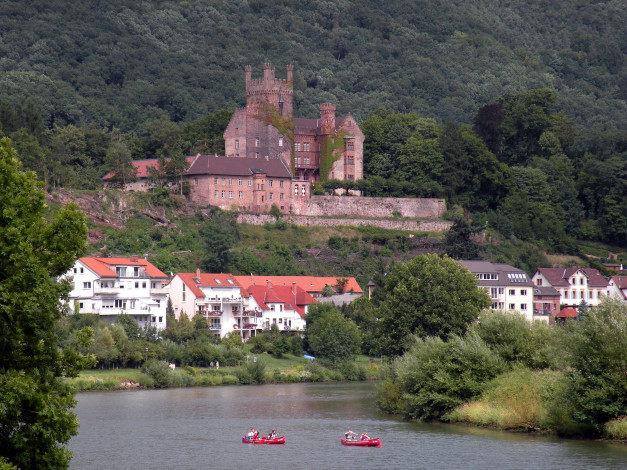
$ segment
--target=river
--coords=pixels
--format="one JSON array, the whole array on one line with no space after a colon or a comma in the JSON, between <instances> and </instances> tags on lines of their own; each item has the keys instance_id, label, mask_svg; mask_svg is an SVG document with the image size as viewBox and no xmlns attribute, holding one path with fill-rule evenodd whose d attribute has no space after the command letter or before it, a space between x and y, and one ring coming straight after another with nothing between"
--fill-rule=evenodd
<instances>
[{"instance_id":1,"label":"river","mask_svg":"<svg viewBox=\"0 0 627 470\"><path fill-rule=\"evenodd\" d=\"M375 385L371 383L341 383L337 384L296 384L253 386L231 386L123 392L79 393L76 411L81 423L79 433L68 444L74 454L70 469L269 469L463 469L562 469L566 470L627 469L627 445L598 442L567 440L441 424L408 423L378 412L373 402ZM241 437L253 426L266 433L273 428L287 437L286 445L253 445L241 443ZM367 431L371 437L381 437L384 446L378 448L344 447L339 440L349 428L356 432Z\"/></svg>"}]
</instances>

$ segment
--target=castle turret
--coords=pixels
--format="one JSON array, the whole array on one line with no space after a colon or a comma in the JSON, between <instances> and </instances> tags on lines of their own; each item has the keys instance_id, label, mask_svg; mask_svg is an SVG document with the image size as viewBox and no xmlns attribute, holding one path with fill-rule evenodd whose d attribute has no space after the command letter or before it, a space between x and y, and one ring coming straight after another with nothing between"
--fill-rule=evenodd
<instances>
[{"instance_id":1,"label":"castle turret","mask_svg":"<svg viewBox=\"0 0 627 470\"><path fill-rule=\"evenodd\" d=\"M321 133L325 135L331 134L335 132L335 118L336 106L332 104L328 103L324 103L319 106L320 111Z\"/></svg>"},{"instance_id":2,"label":"castle turret","mask_svg":"<svg viewBox=\"0 0 627 470\"><path fill-rule=\"evenodd\" d=\"M293 65L289 65L286 67L287 79L287 83L290 85L294 84L293 83L293 75L294 67Z\"/></svg>"},{"instance_id":3,"label":"castle turret","mask_svg":"<svg viewBox=\"0 0 627 470\"><path fill-rule=\"evenodd\" d=\"M264 74L262 79L252 79L252 69L246 68L246 87L247 107L250 112L256 114L265 107L262 103L268 104L275 108L279 114L285 117L291 117L293 108L292 106L293 88L293 66L286 67L287 75L287 80L275 78L275 68L271 64L267 63L262 66Z\"/></svg>"}]
</instances>

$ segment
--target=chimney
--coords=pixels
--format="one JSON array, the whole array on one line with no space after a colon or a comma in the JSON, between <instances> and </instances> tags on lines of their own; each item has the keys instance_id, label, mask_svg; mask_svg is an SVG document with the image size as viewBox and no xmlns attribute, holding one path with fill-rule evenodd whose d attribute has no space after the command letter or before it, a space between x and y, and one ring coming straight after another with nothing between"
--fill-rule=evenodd
<instances>
[{"instance_id":1,"label":"chimney","mask_svg":"<svg viewBox=\"0 0 627 470\"><path fill-rule=\"evenodd\" d=\"M201 270L197 269L196 274L197 279L200 279L200 271Z\"/></svg>"},{"instance_id":2,"label":"chimney","mask_svg":"<svg viewBox=\"0 0 627 470\"><path fill-rule=\"evenodd\" d=\"M130 260L132 262L137 262L138 260L138 256L136 255L131 255Z\"/></svg>"},{"instance_id":3,"label":"chimney","mask_svg":"<svg viewBox=\"0 0 627 470\"><path fill-rule=\"evenodd\" d=\"M268 279L267 278L266 283L266 284L269 289L272 285L271 281Z\"/></svg>"},{"instance_id":4,"label":"chimney","mask_svg":"<svg viewBox=\"0 0 627 470\"><path fill-rule=\"evenodd\" d=\"M295 296L296 293L296 282L292 282L292 291Z\"/></svg>"}]
</instances>

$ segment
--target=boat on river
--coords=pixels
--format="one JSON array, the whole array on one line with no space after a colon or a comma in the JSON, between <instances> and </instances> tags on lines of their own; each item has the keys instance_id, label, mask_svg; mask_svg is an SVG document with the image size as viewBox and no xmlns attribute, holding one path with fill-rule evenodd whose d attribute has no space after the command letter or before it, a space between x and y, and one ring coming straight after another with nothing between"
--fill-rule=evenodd
<instances>
[{"instance_id":1,"label":"boat on river","mask_svg":"<svg viewBox=\"0 0 627 470\"><path fill-rule=\"evenodd\" d=\"M381 438L356 440L341 438L342 445L351 446L359 446L378 447L382 446Z\"/></svg>"},{"instance_id":2,"label":"boat on river","mask_svg":"<svg viewBox=\"0 0 627 470\"><path fill-rule=\"evenodd\" d=\"M242 436L242 443L255 444L285 444L286 440L285 436L278 437L276 438L270 439L264 436L260 437L256 437Z\"/></svg>"}]
</instances>

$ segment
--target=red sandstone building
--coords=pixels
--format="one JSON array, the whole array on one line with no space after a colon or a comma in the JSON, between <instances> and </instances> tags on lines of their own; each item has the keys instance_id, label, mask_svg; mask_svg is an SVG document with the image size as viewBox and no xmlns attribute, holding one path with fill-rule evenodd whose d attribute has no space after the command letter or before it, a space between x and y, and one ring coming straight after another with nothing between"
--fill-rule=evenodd
<instances>
[{"instance_id":1,"label":"red sandstone building","mask_svg":"<svg viewBox=\"0 0 627 470\"><path fill-rule=\"evenodd\" d=\"M236 110L224 134L226 157L281 158L289 168L293 168L293 175L299 179L312 182L324 179L355 180L363 178L363 148L364 136L356 122L350 113L343 117L335 118L336 107L332 104L320 104L320 118L316 119L293 118L293 66L286 67L286 80L275 78L275 69L269 64L263 64L263 78L253 79L251 66L245 67L246 81L246 108Z\"/></svg>"},{"instance_id":2,"label":"red sandstone building","mask_svg":"<svg viewBox=\"0 0 627 470\"><path fill-rule=\"evenodd\" d=\"M293 118L293 66L288 66L286 80L276 78L274 67L265 63L263 79L252 79L252 67L246 66L246 108L235 111L224 133L226 156L199 155L188 158L189 167L186 178L190 186L190 199L199 205L213 205L225 210L240 210L258 213L268 212L274 204L284 213L301 214L312 183L324 179L355 180L363 178L363 148L364 136L351 114L336 119L334 104L320 104L320 119ZM147 169L158 166L158 159L132 162L137 168L138 181L126 184L124 190L147 191L152 187ZM103 178L106 187L116 178L111 173Z\"/></svg>"}]
</instances>

